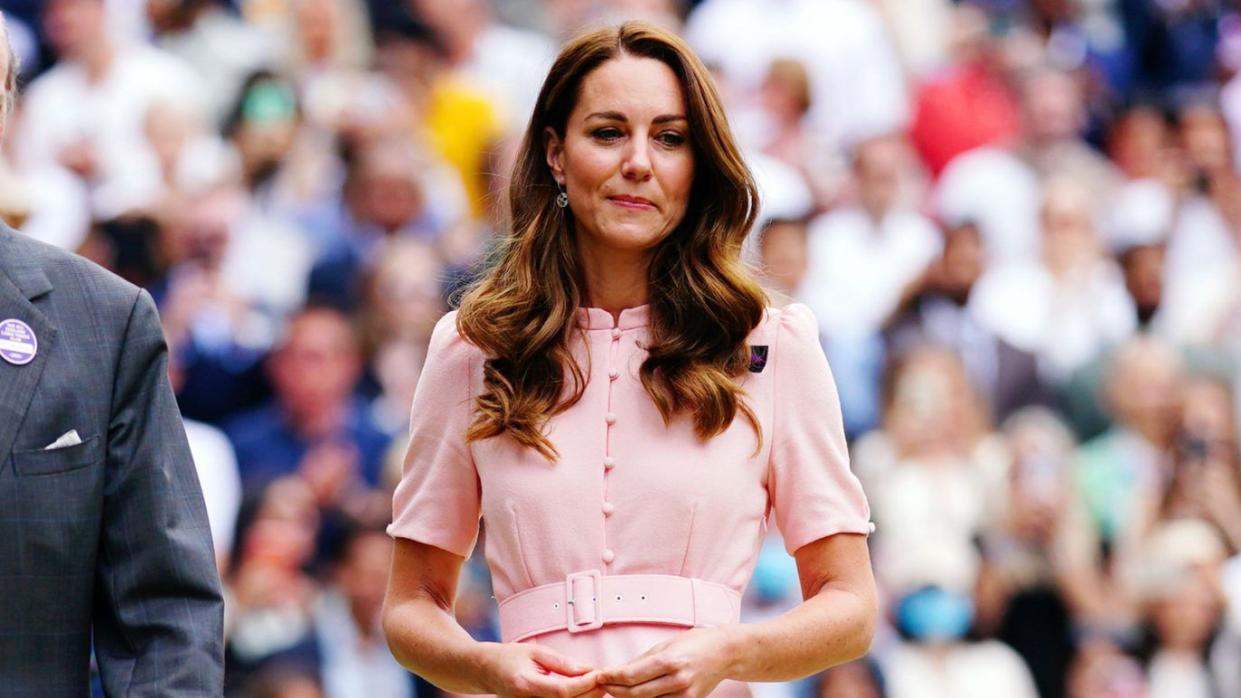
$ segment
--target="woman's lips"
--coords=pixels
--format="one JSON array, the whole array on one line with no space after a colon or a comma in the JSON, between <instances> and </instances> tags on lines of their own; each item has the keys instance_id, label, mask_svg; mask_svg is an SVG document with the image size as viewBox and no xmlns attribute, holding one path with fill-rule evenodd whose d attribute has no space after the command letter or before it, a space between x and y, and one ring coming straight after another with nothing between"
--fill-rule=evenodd
<instances>
[{"instance_id":1,"label":"woman's lips","mask_svg":"<svg viewBox=\"0 0 1241 698\"><path fill-rule=\"evenodd\" d=\"M639 210L647 210L655 208L654 204L648 200L638 197L620 196L608 197L609 201L621 207Z\"/></svg>"}]
</instances>

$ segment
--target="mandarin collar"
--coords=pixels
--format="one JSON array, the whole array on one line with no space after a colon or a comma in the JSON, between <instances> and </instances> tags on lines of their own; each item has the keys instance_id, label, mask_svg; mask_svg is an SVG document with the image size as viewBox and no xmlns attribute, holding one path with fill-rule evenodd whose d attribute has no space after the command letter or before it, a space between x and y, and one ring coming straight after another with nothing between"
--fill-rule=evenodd
<instances>
[{"instance_id":1,"label":"mandarin collar","mask_svg":"<svg viewBox=\"0 0 1241 698\"><path fill-rule=\"evenodd\" d=\"M601 308L593 307L580 307L576 309L577 326L592 330L617 328L625 330L646 326L649 322L650 304L645 304L638 306L622 309L618 321L614 320L612 313Z\"/></svg>"}]
</instances>

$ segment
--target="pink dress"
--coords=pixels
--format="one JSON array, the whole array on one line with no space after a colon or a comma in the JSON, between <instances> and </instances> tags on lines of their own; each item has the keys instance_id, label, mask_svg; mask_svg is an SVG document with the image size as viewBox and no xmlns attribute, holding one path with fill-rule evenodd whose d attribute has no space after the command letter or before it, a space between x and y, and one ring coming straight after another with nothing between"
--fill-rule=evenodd
<instances>
[{"instance_id":1,"label":"pink dress","mask_svg":"<svg viewBox=\"0 0 1241 698\"><path fill-rule=\"evenodd\" d=\"M622 664L689 626L735 621L740 597L750 578L771 512L790 554L806 543L841 532L870 534L869 507L859 483L850 470L837 394L810 309L796 303L784 309L769 309L749 340L755 359L741 381L763 430L761 450L749 421L739 414L727 431L703 443L695 436L691 419L681 416L666 427L638 378L648 334L649 305L622 310L619 320L598 307L577 310L585 338L572 346L589 384L579 403L551 420L547 433L561 455L554 465L505 436L467 444L463 435L472 418L473 398L482 390L482 352L459 336L452 311L437 324L412 407L411 440L388 532L468 557L477 541L480 515L487 523L485 553L500 611L504 639L540 643L597 668ZM666 608L645 615L632 607L657 602L663 587L677 587L688 621L668 622ZM612 587L606 598L599 580L619 575L638 586ZM714 695L745 693L745 684L724 681ZM692 593L676 583L670 576L692 579ZM565 627L565 613L584 624L575 629ZM601 627L585 625L602 613L608 622ZM559 618L559 627L539 630Z\"/></svg>"}]
</instances>

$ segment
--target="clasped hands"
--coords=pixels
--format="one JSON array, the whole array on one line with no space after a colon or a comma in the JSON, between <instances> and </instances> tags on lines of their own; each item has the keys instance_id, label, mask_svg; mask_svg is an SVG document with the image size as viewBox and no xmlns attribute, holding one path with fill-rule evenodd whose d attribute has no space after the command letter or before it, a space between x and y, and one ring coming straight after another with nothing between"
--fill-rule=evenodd
<instances>
[{"instance_id":1,"label":"clasped hands","mask_svg":"<svg viewBox=\"0 0 1241 698\"><path fill-rule=\"evenodd\" d=\"M697 698L708 695L726 677L731 662L728 627L694 628L656 645L626 664L600 669L594 669L574 661L548 648L531 644L503 644L492 671L497 678L496 694L503 696L553 698L600 698L605 695L617 698L654 698L658 696L676 696L680 698Z\"/></svg>"}]
</instances>

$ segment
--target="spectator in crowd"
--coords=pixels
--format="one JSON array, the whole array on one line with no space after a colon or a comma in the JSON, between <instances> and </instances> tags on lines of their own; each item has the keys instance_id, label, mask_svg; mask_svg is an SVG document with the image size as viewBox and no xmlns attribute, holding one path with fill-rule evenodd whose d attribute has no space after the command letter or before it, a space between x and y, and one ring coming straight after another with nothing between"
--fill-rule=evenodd
<instances>
[{"instance_id":1,"label":"spectator in crowd","mask_svg":"<svg viewBox=\"0 0 1241 698\"><path fill-rule=\"evenodd\" d=\"M890 350L901 351L920 343L928 342L951 348L962 361L972 383L986 401L994 418L1003 420L1019 407L1051 402L1050 387L1039 377L1036 356L1011 344L980 322L970 302L974 288L986 267L981 237L976 226L967 223L951 227L944 232L942 253L918 279L907 300L885 326L885 341Z\"/></svg>"},{"instance_id":2,"label":"spectator in crowd","mask_svg":"<svg viewBox=\"0 0 1241 698\"><path fill-rule=\"evenodd\" d=\"M808 242L807 222L798 220L773 219L764 226L760 235L760 257L765 279L773 290L787 297L788 301L801 297L801 288L808 268L807 255Z\"/></svg>"},{"instance_id":3,"label":"spectator in crowd","mask_svg":"<svg viewBox=\"0 0 1241 698\"><path fill-rule=\"evenodd\" d=\"M220 128L231 145L241 181L254 201L253 209L268 219L292 219L311 211L335 190L342 168L332 132L309 118L304 100L300 97L293 81L267 69L260 69L246 76ZM355 132L365 130L351 119L352 113L342 113L338 118L341 138L356 138ZM317 252L325 243L324 236L317 228L308 232ZM372 101L367 94L359 100ZM374 128L384 128L386 124L376 124Z\"/></svg>"},{"instance_id":4,"label":"spectator in crowd","mask_svg":"<svg viewBox=\"0 0 1241 698\"><path fill-rule=\"evenodd\" d=\"M853 465L874 503L877 532L874 545L877 571L901 579L924 561L908 552L912 549L959 551L958 557L946 553L946 559L976 567L978 559L972 542L997 521L1003 496L1007 454L1001 438L991 432L985 408L967 379L959 360L947 350L925 344L892 359L884 381L883 426L857 441L853 449ZM964 574L960 568L953 568L953 574Z\"/></svg>"},{"instance_id":5,"label":"spectator in crowd","mask_svg":"<svg viewBox=\"0 0 1241 698\"><path fill-rule=\"evenodd\" d=\"M1103 383L1104 402L1114 422L1108 430L1078 448L1076 471L1076 491L1095 540L1075 562L1082 583L1073 588L1078 622L1112 633L1130 631L1135 621L1136 599L1123 571L1133 562L1146 528L1152 500L1159 498L1170 471L1170 453L1176 434L1179 397L1177 388L1183 377L1180 358L1164 343L1151 337L1133 338L1115 352Z\"/></svg>"},{"instance_id":6,"label":"spectator in crowd","mask_svg":"<svg viewBox=\"0 0 1241 698\"><path fill-rule=\"evenodd\" d=\"M1222 683L1236 677L1236 668L1241 662L1241 647L1232 639L1222 639L1225 602L1218 585L1219 568L1226 556L1223 542L1214 528L1200 521L1186 519L1164 525L1152 532L1143 547L1140 571L1135 572L1150 642L1145 659L1150 698L1205 698L1235 694L1241 686Z\"/></svg>"},{"instance_id":7,"label":"spectator in crowd","mask_svg":"<svg viewBox=\"0 0 1241 698\"><path fill-rule=\"evenodd\" d=\"M1175 214L1175 202L1162 182L1150 179L1131 181L1120 194L1110 222L1109 244L1124 276L1125 287L1132 302L1139 331L1155 334L1174 341L1177 331L1174 307L1170 309L1166 299L1165 286L1167 241Z\"/></svg>"},{"instance_id":8,"label":"spectator in crowd","mask_svg":"<svg viewBox=\"0 0 1241 698\"><path fill-rule=\"evenodd\" d=\"M327 695L342 698L415 698L415 678L398 664L387 647L380 621L391 556L392 541L380 527L351 529L337 544L338 551L330 563L332 581L316 602L313 614L322 681Z\"/></svg>"},{"instance_id":9,"label":"spectator in crowd","mask_svg":"<svg viewBox=\"0 0 1241 698\"><path fill-rule=\"evenodd\" d=\"M241 521L241 533L228 578L229 597L226 624L228 658L226 684L234 690L241 689L251 682L261 683L264 671L283 666L314 670L317 662L316 649L312 631L312 611L317 589L315 580L306 572L315 554L316 537L321 520L312 488L298 476L275 479L250 506Z\"/></svg>"},{"instance_id":10,"label":"spectator in crowd","mask_svg":"<svg viewBox=\"0 0 1241 698\"><path fill-rule=\"evenodd\" d=\"M994 265L1028 262L1037 258L1047 241L1040 233L1040 215L1049 195L1042 191L1042 179L1071 180L1074 188L1088 204L1091 216L1114 195L1119 182L1111 164L1083 140L1086 118L1081 87L1076 76L1042 63L1028 66L1010 66L1011 88L1020 98L1021 125L1018 139L997 141L959 154L947 163L936 185L934 205L941 217L950 222L973 221L983 234L987 253Z\"/></svg>"},{"instance_id":11,"label":"spectator in crowd","mask_svg":"<svg viewBox=\"0 0 1241 698\"><path fill-rule=\"evenodd\" d=\"M941 237L932 222L908 206L903 196L910 156L905 142L897 136L882 136L858 144L853 159L854 203L837 208L811 222L808 232L807 270L800 297L815 311L841 395L847 434L858 434L874 424L877 418L877 377L883 364L882 327L905 301L918 280L941 251ZM855 299L851 303L838 302L846 293Z\"/></svg>"},{"instance_id":12,"label":"spectator in crowd","mask_svg":"<svg viewBox=\"0 0 1241 698\"><path fill-rule=\"evenodd\" d=\"M408 143L386 141L366 145L354 155L347 172L339 209L326 209L312 224L335 235L325 242L309 277L309 295L351 309L357 308L362 300L362 273L366 265L374 262L385 247L383 242L403 238L435 242L455 218L428 196L435 189L425 181L428 171L420 152Z\"/></svg>"},{"instance_id":13,"label":"spectator in crowd","mask_svg":"<svg viewBox=\"0 0 1241 698\"><path fill-rule=\"evenodd\" d=\"M989 19L982 9L971 3L960 3L952 10L951 21L950 63L942 69L920 77L916 90L910 133L911 140L923 162L933 175L938 176L953 158L972 149L989 145L1002 147L1019 140L1021 122L1018 103L1008 88L1007 66L1001 55L1003 45L999 39L991 35L988 25Z\"/></svg>"},{"instance_id":14,"label":"spectator in crowd","mask_svg":"<svg viewBox=\"0 0 1241 698\"><path fill-rule=\"evenodd\" d=\"M1229 325L1236 322L1237 300L1240 294L1237 278L1239 249L1235 229L1241 218L1241 180L1232 157L1232 139L1216 104L1193 101L1178 112L1179 142L1186 161L1188 188L1184 195L1168 242L1165 273L1168 301L1177 316L1178 341L1185 345L1221 349L1229 345Z\"/></svg>"},{"instance_id":15,"label":"spectator in crowd","mask_svg":"<svg viewBox=\"0 0 1241 698\"><path fill-rule=\"evenodd\" d=\"M556 51L554 43L545 36L497 22L489 3L484 0L463 0L453 3L438 2L434 0L410 0L414 15L428 26L442 42L446 58L453 71L479 87L492 103L502 125L502 130L508 134L517 134L523 130L533 110L542 79L550 67Z\"/></svg>"},{"instance_id":16,"label":"spectator in crowd","mask_svg":"<svg viewBox=\"0 0 1241 698\"><path fill-rule=\"evenodd\" d=\"M317 125L331 123L332 117L363 79L364 73L371 64L374 48L366 4L361 0L290 0L283 3L271 3L278 17L272 17L270 27L284 36L283 68L298 77L299 100L305 104L309 120Z\"/></svg>"},{"instance_id":17,"label":"spectator in crowd","mask_svg":"<svg viewBox=\"0 0 1241 698\"><path fill-rule=\"evenodd\" d=\"M65 170L85 186L88 208L94 216L109 218L150 204L159 191L159 176L153 153L143 137L144 119L154 102L165 100L197 109L204 108L192 69L172 56L151 46L122 43L112 32L106 17L104 0L54 0L44 5L44 21L47 37L60 56L57 65L31 83L23 102L23 118L13 140L20 167L35 171L50 168ZM83 229L59 231L50 241L65 247L75 247L87 231Z\"/></svg>"},{"instance_id":18,"label":"spectator in crowd","mask_svg":"<svg viewBox=\"0 0 1241 698\"><path fill-rule=\"evenodd\" d=\"M1038 698L1038 693L1028 667L1011 647L997 640L971 638L968 633L975 617L975 602L972 593L977 568L962 564L950 565L964 555L956 545L940 549L948 554L937 564L928 554L918 553L921 565L906 568L907 577L893 581L895 594L893 616L902 638L887 658L885 672L886 695L890 698L967 698L1000 695L1016 698Z\"/></svg>"},{"instance_id":19,"label":"spectator in crowd","mask_svg":"<svg viewBox=\"0 0 1241 698\"><path fill-rule=\"evenodd\" d=\"M725 105L740 111L755 107L753 99L775 58L795 58L807 66L814 103L808 118L820 132L840 149L868 137L900 130L908 118L908 106L899 61L877 9L870 4L840 0L792 0L775 4L753 0L703 0L688 17L684 35L706 63L718 65L737 90L736 98L746 101ZM762 139L766 129L760 122L749 128L739 123L738 130L743 143Z\"/></svg>"},{"instance_id":20,"label":"spectator in crowd","mask_svg":"<svg viewBox=\"0 0 1241 698\"><path fill-rule=\"evenodd\" d=\"M1122 274L1103 246L1094 221L1093 200L1079 180L1055 179L1046 184L1040 213L1041 255L1035 260L994 268L979 281L971 299L981 324L1010 343L1038 356L1042 378L1054 383L1064 383L1072 373L1134 332L1136 322L1132 300L1126 291Z\"/></svg>"},{"instance_id":21,"label":"spectator in crowd","mask_svg":"<svg viewBox=\"0 0 1241 698\"><path fill-rule=\"evenodd\" d=\"M1080 642L1068 675L1066 689L1066 698L1094 698L1100 696L1114 696L1118 698L1144 698L1147 694L1145 677L1139 662L1113 639L1107 636L1086 636Z\"/></svg>"},{"instance_id":22,"label":"spectator in crowd","mask_svg":"<svg viewBox=\"0 0 1241 698\"><path fill-rule=\"evenodd\" d=\"M789 180L803 180L810 192L814 211L826 210L839 203L847 183L847 165L840 149L808 125L808 115L814 104L814 95L811 90L810 77L804 64L797 60L788 58L777 58L772 61L769 71L760 86L757 99L762 110L761 116L770 125L760 146L763 155L772 159L772 167L777 163L789 171ZM787 191L796 191L797 187L791 182L780 182L776 191L764 191L764 207L770 208L772 198L783 199L792 198ZM781 215L789 217L797 214L782 210ZM762 178L763 168L760 164L757 175Z\"/></svg>"},{"instance_id":23,"label":"spectator in crowd","mask_svg":"<svg viewBox=\"0 0 1241 698\"><path fill-rule=\"evenodd\" d=\"M174 356L174 370L182 374L179 400L186 415L218 423L262 398L267 390L255 380L261 360L281 330L285 315L299 307L308 257L307 245L289 226L262 226L262 217L251 217L250 199L240 187L225 185L200 195L182 207L168 224L165 257L170 266L153 290L165 316L165 327ZM284 263L273 269L270 259L281 259Z\"/></svg>"},{"instance_id":24,"label":"spectator in crowd","mask_svg":"<svg viewBox=\"0 0 1241 698\"><path fill-rule=\"evenodd\" d=\"M1064 694L1068 667L1074 653L1072 610L1075 592L1084 584L1079 560L1086 554L1079 549L1093 540L1075 495L1073 473L1075 436L1049 409L1038 407L1022 409L1004 423L1003 430L1012 459L1007 469L1005 500L999 523L982 532L982 563L976 595L977 609L976 632L1001 640L1018 652L1030 668L1041 698L1061 698Z\"/></svg>"},{"instance_id":25,"label":"spectator in crowd","mask_svg":"<svg viewBox=\"0 0 1241 698\"><path fill-rule=\"evenodd\" d=\"M187 437L205 502L217 563L221 576L225 575L232 556L236 525L241 503L241 486L235 454L231 444L222 430L209 424L192 420L184 420Z\"/></svg>"},{"instance_id":26,"label":"spectator in crowd","mask_svg":"<svg viewBox=\"0 0 1241 698\"><path fill-rule=\"evenodd\" d=\"M146 12L156 45L193 67L199 74L207 95L214 101L206 106L217 123L222 121L234 95L238 93L246 76L259 69L274 64L278 56L272 37L261 29L249 24L229 11L222 0L146 0Z\"/></svg>"},{"instance_id":27,"label":"spectator in crowd","mask_svg":"<svg viewBox=\"0 0 1241 698\"><path fill-rule=\"evenodd\" d=\"M320 507L342 507L379 482L382 456L389 439L373 422L363 400L355 392L363 370L360 346L350 318L331 308L311 306L292 317L286 333L268 361L275 396L270 402L232 419L228 431L236 449L245 492L254 494L278 477L298 473L310 483Z\"/></svg>"},{"instance_id":28,"label":"spectator in crowd","mask_svg":"<svg viewBox=\"0 0 1241 698\"><path fill-rule=\"evenodd\" d=\"M1181 389L1179 425L1171 456L1171 471L1164 488L1156 494L1157 500L1148 502L1148 529L1160 522L1179 519L1196 519L1214 527L1226 550L1233 555L1241 552L1241 460L1238 456L1236 432L1237 421L1230 386L1208 375L1195 375L1185 380Z\"/></svg>"}]
</instances>

